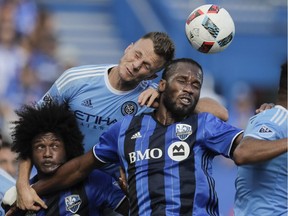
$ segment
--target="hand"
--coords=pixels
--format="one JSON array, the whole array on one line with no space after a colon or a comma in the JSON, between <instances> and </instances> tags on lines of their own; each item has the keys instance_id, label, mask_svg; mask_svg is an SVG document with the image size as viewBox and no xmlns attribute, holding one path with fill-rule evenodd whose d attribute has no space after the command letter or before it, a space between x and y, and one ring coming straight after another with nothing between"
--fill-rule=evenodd
<instances>
[{"instance_id":1,"label":"hand","mask_svg":"<svg viewBox=\"0 0 288 216\"><path fill-rule=\"evenodd\" d=\"M29 210L36 211L40 210L41 207L45 209L47 209L47 207L44 201L39 197L34 189L28 185L29 186L25 186L17 187L17 207L23 210Z\"/></svg>"},{"instance_id":2,"label":"hand","mask_svg":"<svg viewBox=\"0 0 288 216\"><path fill-rule=\"evenodd\" d=\"M261 105L260 108L256 109L256 114L257 114L265 110L273 108L275 105L276 104L270 103L265 103Z\"/></svg>"},{"instance_id":3,"label":"hand","mask_svg":"<svg viewBox=\"0 0 288 216\"><path fill-rule=\"evenodd\" d=\"M159 105L159 101L158 103L157 98L159 98L159 92L156 90L152 88L148 88L140 94L138 98L138 103L141 105L139 106L147 105L145 106L150 107L157 108Z\"/></svg>"}]
</instances>

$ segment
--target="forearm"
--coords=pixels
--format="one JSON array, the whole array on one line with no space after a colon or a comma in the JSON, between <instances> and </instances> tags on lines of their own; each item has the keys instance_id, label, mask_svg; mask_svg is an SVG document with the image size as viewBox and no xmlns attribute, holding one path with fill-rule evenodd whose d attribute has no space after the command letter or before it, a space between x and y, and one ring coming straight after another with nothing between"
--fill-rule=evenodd
<instances>
[{"instance_id":1,"label":"forearm","mask_svg":"<svg viewBox=\"0 0 288 216\"><path fill-rule=\"evenodd\" d=\"M260 162L267 160L269 160L282 154L286 152L287 152L287 146L288 140L287 138L276 140L271 141L269 140L260 140L255 138L249 137L244 137L234 151L233 156L234 161L238 165Z\"/></svg>"},{"instance_id":2,"label":"forearm","mask_svg":"<svg viewBox=\"0 0 288 216\"><path fill-rule=\"evenodd\" d=\"M30 159L26 159L26 160L21 159L19 162L18 168L19 172L18 171L18 176L16 184L18 190L21 186L29 186L29 182L30 174L32 167L32 163Z\"/></svg>"},{"instance_id":3,"label":"forearm","mask_svg":"<svg viewBox=\"0 0 288 216\"><path fill-rule=\"evenodd\" d=\"M31 187L36 191L38 195L44 195L52 193L63 189L68 188L80 182L87 177L94 168L100 167L103 165L99 161L94 158L92 151L73 159L64 164L60 167L57 170L53 175L53 176L45 178L40 180Z\"/></svg>"}]
</instances>

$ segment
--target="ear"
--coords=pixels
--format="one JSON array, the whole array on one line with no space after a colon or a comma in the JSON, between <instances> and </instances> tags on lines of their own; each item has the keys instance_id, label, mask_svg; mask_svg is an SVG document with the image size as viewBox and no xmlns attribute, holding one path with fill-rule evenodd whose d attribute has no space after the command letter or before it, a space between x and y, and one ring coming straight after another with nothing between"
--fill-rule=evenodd
<instances>
[{"instance_id":1,"label":"ear","mask_svg":"<svg viewBox=\"0 0 288 216\"><path fill-rule=\"evenodd\" d=\"M165 91L167 81L163 79L162 78L159 82L158 86L158 90L160 93L164 92L164 89Z\"/></svg>"},{"instance_id":2,"label":"ear","mask_svg":"<svg viewBox=\"0 0 288 216\"><path fill-rule=\"evenodd\" d=\"M146 78L145 80L152 80L157 78L158 76L156 73Z\"/></svg>"}]
</instances>

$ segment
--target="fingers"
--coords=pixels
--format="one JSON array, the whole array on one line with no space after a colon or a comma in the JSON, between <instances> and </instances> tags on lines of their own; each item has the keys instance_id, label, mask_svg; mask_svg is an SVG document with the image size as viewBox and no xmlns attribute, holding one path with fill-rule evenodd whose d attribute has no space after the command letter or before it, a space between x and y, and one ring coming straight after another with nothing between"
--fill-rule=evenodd
<instances>
[{"instance_id":1,"label":"fingers","mask_svg":"<svg viewBox=\"0 0 288 216\"><path fill-rule=\"evenodd\" d=\"M17 207L23 210L29 210L38 211L41 207L45 209L47 209L47 207L44 201L38 196L36 192L33 188L29 187L27 191L26 192L25 197L17 197Z\"/></svg>"},{"instance_id":2,"label":"fingers","mask_svg":"<svg viewBox=\"0 0 288 216\"><path fill-rule=\"evenodd\" d=\"M265 103L261 105L260 108L256 109L256 114L257 114L265 110L273 108L275 105L276 104L270 103Z\"/></svg>"},{"instance_id":3,"label":"fingers","mask_svg":"<svg viewBox=\"0 0 288 216\"><path fill-rule=\"evenodd\" d=\"M35 202L37 205L37 206L34 205L36 204L32 205L36 207L39 207L38 210L42 207L42 208L47 209L48 208L44 201L37 195L36 199L35 197Z\"/></svg>"},{"instance_id":4,"label":"fingers","mask_svg":"<svg viewBox=\"0 0 288 216\"><path fill-rule=\"evenodd\" d=\"M153 103L155 100L155 99L159 97L159 95L158 91L152 88L148 88L139 95L138 100L139 105L142 106L147 105L145 106L150 107Z\"/></svg>"}]
</instances>

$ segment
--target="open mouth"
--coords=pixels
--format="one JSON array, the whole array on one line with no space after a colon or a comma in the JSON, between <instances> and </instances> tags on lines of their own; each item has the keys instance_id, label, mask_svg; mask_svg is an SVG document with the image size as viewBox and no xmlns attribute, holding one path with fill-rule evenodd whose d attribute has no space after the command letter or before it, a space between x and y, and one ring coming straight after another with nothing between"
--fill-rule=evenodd
<instances>
[{"instance_id":1,"label":"open mouth","mask_svg":"<svg viewBox=\"0 0 288 216\"><path fill-rule=\"evenodd\" d=\"M180 96L180 100L182 104L186 105L190 105L192 102L192 101L191 97L186 96L182 96L181 98Z\"/></svg>"}]
</instances>

